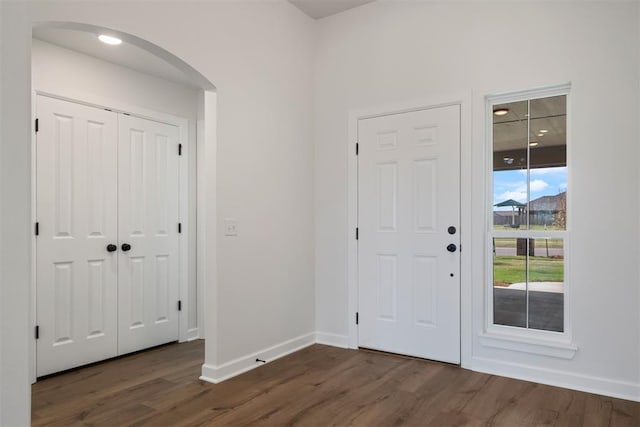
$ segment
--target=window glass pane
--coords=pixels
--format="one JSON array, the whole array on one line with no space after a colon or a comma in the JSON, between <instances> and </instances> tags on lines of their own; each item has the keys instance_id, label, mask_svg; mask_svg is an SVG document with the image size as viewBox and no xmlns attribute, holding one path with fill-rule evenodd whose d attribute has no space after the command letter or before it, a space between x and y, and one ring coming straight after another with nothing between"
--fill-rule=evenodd
<instances>
[{"instance_id":1,"label":"window glass pane","mask_svg":"<svg viewBox=\"0 0 640 427\"><path fill-rule=\"evenodd\" d=\"M567 230L567 95L561 95L492 105L491 111L493 135L492 145L493 159L492 219L493 231L493 282L494 324L558 332L564 332L564 242L562 238L549 238L563 234L553 232ZM547 238L533 237L547 234ZM549 233L539 233L544 229Z\"/></svg>"},{"instance_id":2,"label":"window glass pane","mask_svg":"<svg viewBox=\"0 0 640 427\"><path fill-rule=\"evenodd\" d=\"M526 295L526 243L527 239L505 238L494 238L493 276L494 324L522 327L526 327L527 312L526 307L527 300ZM518 255L518 240L524 240L525 255Z\"/></svg>"},{"instance_id":3,"label":"window glass pane","mask_svg":"<svg viewBox=\"0 0 640 427\"><path fill-rule=\"evenodd\" d=\"M552 97L530 100L530 133L529 137L530 159L529 186L530 190L529 217L530 229L539 229L566 230L566 197L567 185L566 140L566 95Z\"/></svg>"},{"instance_id":4,"label":"window glass pane","mask_svg":"<svg viewBox=\"0 0 640 427\"><path fill-rule=\"evenodd\" d=\"M517 230L526 229L527 225L526 216L526 208L528 199L527 184L528 150L528 124L529 110L528 100L510 103L494 105L493 113L493 224L495 229L506 229Z\"/></svg>"},{"instance_id":5,"label":"window glass pane","mask_svg":"<svg viewBox=\"0 0 640 427\"><path fill-rule=\"evenodd\" d=\"M529 258L528 293L528 328L546 330L560 332L564 332L564 243L562 239L535 239L534 252Z\"/></svg>"}]
</instances>

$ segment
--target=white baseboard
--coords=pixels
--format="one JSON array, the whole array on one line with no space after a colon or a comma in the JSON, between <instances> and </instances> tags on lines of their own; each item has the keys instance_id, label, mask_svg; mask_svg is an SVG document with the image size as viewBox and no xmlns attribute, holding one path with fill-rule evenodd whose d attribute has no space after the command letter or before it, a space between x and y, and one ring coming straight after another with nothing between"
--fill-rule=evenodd
<instances>
[{"instance_id":1,"label":"white baseboard","mask_svg":"<svg viewBox=\"0 0 640 427\"><path fill-rule=\"evenodd\" d=\"M554 386L634 401L640 402L640 384L592 376L547 369L526 365L483 358L473 357L471 369L475 371Z\"/></svg>"},{"instance_id":2,"label":"white baseboard","mask_svg":"<svg viewBox=\"0 0 640 427\"><path fill-rule=\"evenodd\" d=\"M257 358L264 360L268 363L309 346L315 344L316 333L310 333L281 343L260 351L244 356L218 366L203 364L202 371L201 380L217 384L225 380L261 366L265 363L259 362L255 362Z\"/></svg>"},{"instance_id":3,"label":"white baseboard","mask_svg":"<svg viewBox=\"0 0 640 427\"><path fill-rule=\"evenodd\" d=\"M187 332L185 341L188 342L196 340L200 338L199 334L199 330L198 328L195 328L187 330Z\"/></svg>"},{"instance_id":4,"label":"white baseboard","mask_svg":"<svg viewBox=\"0 0 640 427\"><path fill-rule=\"evenodd\" d=\"M348 336L344 335L340 335L331 333L321 332L316 332L316 343L321 344L337 347L344 348L349 348L348 343Z\"/></svg>"}]
</instances>

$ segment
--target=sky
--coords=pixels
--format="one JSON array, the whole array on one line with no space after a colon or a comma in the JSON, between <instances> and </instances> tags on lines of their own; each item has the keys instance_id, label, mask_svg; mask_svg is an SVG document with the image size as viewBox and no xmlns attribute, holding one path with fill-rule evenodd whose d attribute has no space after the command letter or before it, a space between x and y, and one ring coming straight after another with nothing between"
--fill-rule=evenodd
<instances>
[{"instance_id":1,"label":"sky","mask_svg":"<svg viewBox=\"0 0 640 427\"><path fill-rule=\"evenodd\" d=\"M494 205L503 201L510 199L523 203L527 202L527 170L511 170L509 171L498 171L494 172L493 179L494 188L493 195ZM567 190L567 167L554 167L552 168L530 169L530 184L531 194L530 201L539 197L549 195L555 195ZM496 208L496 210L512 210L508 207L506 208Z\"/></svg>"}]
</instances>

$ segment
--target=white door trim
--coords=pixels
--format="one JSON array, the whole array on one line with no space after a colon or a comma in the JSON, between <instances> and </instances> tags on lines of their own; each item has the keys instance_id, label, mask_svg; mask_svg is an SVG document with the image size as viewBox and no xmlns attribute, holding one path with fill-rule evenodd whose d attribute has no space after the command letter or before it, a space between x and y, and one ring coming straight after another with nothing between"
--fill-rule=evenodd
<instances>
[{"instance_id":1,"label":"white door trim","mask_svg":"<svg viewBox=\"0 0 640 427\"><path fill-rule=\"evenodd\" d=\"M461 161L461 214L460 218L461 260L461 367L470 367L472 352L472 332L471 295L472 291L471 270L472 257L470 240L472 215L471 208L471 165L471 92L413 100L396 104L376 106L351 110L349 114L347 151L348 175L348 228L346 237L347 241L348 329L348 348L358 349L358 331L355 321L355 314L358 310L358 251L355 233L358 222L358 160L356 154L356 143L358 139L358 121L362 119L453 105L459 105L461 116L460 151Z\"/></svg>"},{"instance_id":2,"label":"white door trim","mask_svg":"<svg viewBox=\"0 0 640 427\"><path fill-rule=\"evenodd\" d=\"M120 102L113 99L85 99L81 100L54 93L33 89L32 94L32 124L37 117L36 100L38 95L49 97L92 107L105 109L175 126L179 128L180 141L183 145L182 155L179 159L179 210L182 229L179 245L179 286L180 298L183 302L183 309L179 314L179 342L195 339L201 336L197 329L188 330L188 317L189 309L186 296L188 295L188 254L189 218L188 191L189 175L188 166L189 146L188 119ZM31 320L32 324L29 330L33 331L37 322L37 312L36 299L37 295L36 256L36 235L32 232L30 298ZM37 220L36 203L36 172L35 155L36 133L33 127L31 144L32 148L31 177L32 196L31 213L31 223L35 224ZM35 336L32 336L30 350L30 370L32 383L36 383L36 347ZM200 287L198 285L198 308L203 306L201 299ZM200 207L196 199L196 208L198 217L200 217ZM198 168L198 178L201 169ZM200 247L198 244L197 253Z\"/></svg>"}]
</instances>

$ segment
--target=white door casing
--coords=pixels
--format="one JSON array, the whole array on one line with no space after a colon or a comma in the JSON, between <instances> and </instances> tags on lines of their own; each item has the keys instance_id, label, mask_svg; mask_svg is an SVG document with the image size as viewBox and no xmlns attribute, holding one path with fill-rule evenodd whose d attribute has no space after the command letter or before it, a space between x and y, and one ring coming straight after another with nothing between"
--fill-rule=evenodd
<instances>
[{"instance_id":1,"label":"white door casing","mask_svg":"<svg viewBox=\"0 0 640 427\"><path fill-rule=\"evenodd\" d=\"M119 182L118 196L120 209L119 220L119 353L122 354L177 340L179 329L178 303L179 295L179 244L178 237L179 209L179 175L178 162L179 127L126 115L120 115L118 168ZM125 252L122 245L130 245L131 249Z\"/></svg>"},{"instance_id":2,"label":"white door casing","mask_svg":"<svg viewBox=\"0 0 640 427\"><path fill-rule=\"evenodd\" d=\"M359 315L358 346L454 363L460 363L460 107L455 105L358 120L359 155L358 160L358 309ZM447 245L456 245L455 252L447 251ZM455 233L450 235L448 227L456 227Z\"/></svg>"},{"instance_id":3,"label":"white door casing","mask_svg":"<svg viewBox=\"0 0 640 427\"><path fill-rule=\"evenodd\" d=\"M39 338L37 342L37 376L44 375L117 355L117 252L107 252L107 244L117 244L117 115L112 112L46 97L37 96L37 109L40 127L36 140L36 178L38 232L36 253L37 261L37 321L39 325Z\"/></svg>"}]
</instances>

